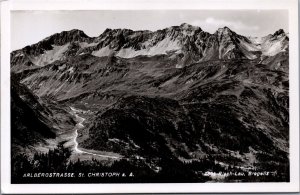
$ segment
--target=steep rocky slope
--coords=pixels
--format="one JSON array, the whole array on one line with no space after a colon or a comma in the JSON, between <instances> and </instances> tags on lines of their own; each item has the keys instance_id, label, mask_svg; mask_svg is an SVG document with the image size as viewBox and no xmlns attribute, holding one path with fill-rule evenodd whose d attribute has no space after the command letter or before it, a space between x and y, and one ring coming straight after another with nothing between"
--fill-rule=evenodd
<instances>
[{"instance_id":1,"label":"steep rocky slope","mask_svg":"<svg viewBox=\"0 0 300 195\"><path fill-rule=\"evenodd\" d=\"M16 156L19 152L30 151L37 151L36 145L42 145L46 144L45 140L50 139L55 139L58 133L63 130L72 129L75 123L68 113L62 109L58 108L56 104L50 103L44 103L40 98L35 95L25 86L19 83L18 75L12 74L11 85L11 122L12 154Z\"/></svg>"}]
</instances>

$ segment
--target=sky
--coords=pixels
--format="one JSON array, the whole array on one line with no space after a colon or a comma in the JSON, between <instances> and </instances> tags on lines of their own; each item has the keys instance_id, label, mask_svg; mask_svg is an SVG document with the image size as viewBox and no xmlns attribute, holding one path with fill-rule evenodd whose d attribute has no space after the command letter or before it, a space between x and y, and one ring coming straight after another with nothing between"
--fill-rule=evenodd
<instances>
[{"instance_id":1,"label":"sky","mask_svg":"<svg viewBox=\"0 0 300 195\"><path fill-rule=\"evenodd\" d=\"M67 30L76 29L82 30L89 36L93 37L98 36L107 28L126 28L134 30L149 30L154 31L160 29L185 23L201 27L206 32L213 33L219 28L226 26L237 33L246 36L256 36L260 37L273 33L278 29L282 29L288 33L288 10L149 10L145 11L141 10L132 10L128 11L120 10L98 10L96 11L12 11L11 20L11 49L14 50L22 48L28 45L33 44L55 33Z\"/></svg>"}]
</instances>

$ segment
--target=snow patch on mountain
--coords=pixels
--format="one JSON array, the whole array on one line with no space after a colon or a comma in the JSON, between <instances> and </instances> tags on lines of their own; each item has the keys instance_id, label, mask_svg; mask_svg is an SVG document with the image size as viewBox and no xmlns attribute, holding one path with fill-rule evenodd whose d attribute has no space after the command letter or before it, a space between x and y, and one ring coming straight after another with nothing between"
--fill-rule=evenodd
<instances>
[{"instance_id":1,"label":"snow patch on mountain","mask_svg":"<svg viewBox=\"0 0 300 195\"><path fill-rule=\"evenodd\" d=\"M153 46L150 46L150 42L144 43L144 46L148 45L148 47L144 49L136 50L132 48L123 48L116 52L116 56L118 56L124 58L130 58L135 57L140 55L155 56L153 55L167 54L167 53L172 51L177 52L179 52L181 48L180 48L178 40L173 40L172 41L170 37L167 37ZM114 50L109 48L109 46L107 46L95 51L92 52L92 55L100 57L105 56L107 56L115 52Z\"/></svg>"},{"instance_id":2,"label":"snow patch on mountain","mask_svg":"<svg viewBox=\"0 0 300 195\"><path fill-rule=\"evenodd\" d=\"M146 55L151 56L163 54L167 54L167 53L172 51L179 52L180 48L178 40L172 40L170 39L172 38L168 37L164 39L157 44L151 47L149 47L145 49L134 51L136 50L128 49L121 49L118 54L117 56L125 58L129 58L134 57L140 55Z\"/></svg>"},{"instance_id":3,"label":"snow patch on mountain","mask_svg":"<svg viewBox=\"0 0 300 195\"><path fill-rule=\"evenodd\" d=\"M95 46L99 43L97 42L88 43L86 42L79 42L80 47L83 48Z\"/></svg>"},{"instance_id":4,"label":"snow patch on mountain","mask_svg":"<svg viewBox=\"0 0 300 195\"><path fill-rule=\"evenodd\" d=\"M92 52L92 55L99 57L108 56L112 54L113 52L113 50L108 47L110 46L105 46L107 47L104 47L98 50Z\"/></svg>"},{"instance_id":5,"label":"snow patch on mountain","mask_svg":"<svg viewBox=\"0 0 300 195\"><path fill-rule=\"evenodd\" d=\"M274 56L279 53L287 50L289 44L289 40L288 33L286 33L281 29L272 34L270 34L264 37L248 37L248 38L252 43L252 45L256 46L256 50L259 51L261 51L262 55L267 56Z\"/></svg>"},{"instance_id":6,"label":"snow patch on mountain","mask_svg":"<svg viewBox=\"0 0 300 195\"><path fill-rule=\"evenodd\" d=\"M223 46L225 45L220 45L219 50L219 59L223 59L227 54L235 48L235 45L231 44L226 47Z\"/></svg>"},{"instance_id":7,"label":"snow patch on mountain","mask_svg":"<svg viewBox=\"0 0 300 195\"><path fill-rule=\"evenodd\" d=\"M30 59L32 63L38 66L43 66L55 62L53 61L61 60L64 56L64 52L66 52L67 51L70 44L71 43L67 43L67 44L61 46L53 45L52 44L53 49L52 50L48 50L41 54L35 57L33 57Z\"/></svg>"},{"instance_id":8,"label":"snow patch on mountain","mask_svg":"<svg viewBox=\"0 0 300 195\"><path fill-rule=\"evenodd\" d=\"M281 37L274 39L268 39L264 42L262 44L262 50L261 50L263 55L269 56L273 56L281 52L285 52L288 47L288 41L286 40L286 36L281 36Z\"/></svg>"},{"instance_id":9,"label":"snow patch on mountain","mask_svg":"<svg viewBox=\"0 0 300 195\"><path fill-rule=\"evenodd\" d=\"M168 37L164 39L157 44L145 50L150 53L147 54L149 55L153 55L166 54L170 51L176 51L181 49L179 45L179 44L178 40L172 40L170 39L172 38Z\"/></svg>"},{"instance_id":10,"label":"snow patch on mountain","mask_svg":"<svg viewBox=\"0 0 300 195\"><path fill-rule=\"evenodd\" d=\"M264 38L262 37L247 37L252 43L258 46L262 43L264 42Z\"/></svg>"},{"instance_id":11,"label":"snow patch on mountain","mask_svg":"<svg viewBox=\"0 0 300 195\"><path fill-rule=\"evenodd\" d=\"M240 41L240 46L244 48L245 50L250 51L259 51L260 49L260 45L256 42L256 45L254 42L254 44L250 42L250 43L242 39L238 39L240 38L237 39ZM259 40L255 40L257 41Z\"/></svg>"}]
</instances>

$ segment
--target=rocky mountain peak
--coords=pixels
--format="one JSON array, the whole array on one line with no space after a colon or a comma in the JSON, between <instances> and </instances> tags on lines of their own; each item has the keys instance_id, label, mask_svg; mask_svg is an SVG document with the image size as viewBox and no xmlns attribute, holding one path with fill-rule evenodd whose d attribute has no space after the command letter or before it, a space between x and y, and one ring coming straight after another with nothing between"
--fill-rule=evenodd
<instances>
[{"instance_id":1,"label":"rocky mountain peak","mask_svg":"<svg viewBox=\"0 0 300 195\"><path fill-rule=\"evenodd\" d=\"M103 32L103 34L107 33L112 31L112 29L110 28L106 28Z\"/></svg>"},{"instance_id":2,"label":"rocky mountain peak","mask_svg":"<svg viewBox=\"0 0 300 195\"><path fill-rule=\"evenodd\" d=\"M217 35L231 35L235 33L231 30L231 29L226 26L222 28L219 28L216 32Z\"/></svg>"},{"instance_id":3,"label":"rocky mountain peak","mask_svg":"<svg viewBox=\"0 0 300 195\"><path fill-rule=\"evenodd\" d=\"M59 33L56 33L52 35L45 38L39 42L35 44L28 46L22 49L28 48L26 49L37 49L37 47L44 47L48 45L51 48L50 46L54 44L57 45L62 45L68 43L70 43L76 41L89 41L93 39L87 35L81 30L75 29L74 29L67 31L63 31Z\"/></svg>"},{"instance_id":4,"label":"rocky mountain peak","mask_svg":"<svg viewBox=\"0 0 300 195\"><path fill-rule=\"evenodd\" d=\"M182 23L180 26L181 29L186 30L198 30L202 28L195 26L194 26L186 23Z\"/></svg>"},{"instance_id":5,"label":"rocky mountain peak","mask_svg":"<svg viewBox=\"0 0 300 195\"><path fill-rule=\"evenodd\" d=\"M285 34L285 31L282 29L280 29L276 31L273 35L274 36L279 36Z\"/></svg>"},{"instance_id":6,"label":"rocky mountain peak","mask_svg":"<svg viewBox=\"0 0 300 195\"><path fill-rule=\"evenodd\" d=\"M57 33L46 38L43 40L46 41L61 42L61 40L64 40L68 42L79 41L90 38L90 37L85 34L82 30L76 29L71 29L73 30L65 31L60 32L62 33Z\"/></svg>"},{"instance_id":7,"label":"rocky mountain peak","mask_svg":"<svg viewBox=\"0 0 300 195\"><path fill-rule=\"evenodd\" d=\"M64 31L62 32L66 33L70 35L76 36L87 37L85 38L89 37L81 30L77 29L73 29L68 31Z\"/></svg>"},{"instance_id":8,"label":"rocky mountain peak","mask_svg":"<svg viewBox=\"0 0 300 195\"><path fill-rule=\"evenodd\" d=\"M170 31L185 32L193 32L197 33L198 31L202 31L202 29L200 27L191 25L186 23L182 23L181 25L177 26L172 26L168 28L160 30L157 31L164 31L168 32Z\"/></svg>"}]
</instances>

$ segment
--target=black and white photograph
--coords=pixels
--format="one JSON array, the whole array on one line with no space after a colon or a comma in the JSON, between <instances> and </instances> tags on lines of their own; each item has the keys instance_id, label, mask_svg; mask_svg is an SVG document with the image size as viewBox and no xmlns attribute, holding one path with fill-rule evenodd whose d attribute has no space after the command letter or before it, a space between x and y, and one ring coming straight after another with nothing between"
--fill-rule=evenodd
<instances>
[{"instance_id":1,"label":"black and white photograph","mask_svg":"<svg viewBox=\"0 0 300 195\"><path fill-rule=\"evenodd\" d=\"M10 14L10 38L9 65L10 83L9 87L10 129L5 130L10 132L10 184L131 184L166 183L287 183L291 181L290 141L291 137L290 67L299 65L290 63L290 25L288 9L179 9L173 10L166 9L154 10L13 10Z\"/></svg>"}]
</instances>

